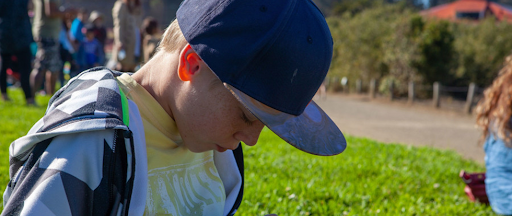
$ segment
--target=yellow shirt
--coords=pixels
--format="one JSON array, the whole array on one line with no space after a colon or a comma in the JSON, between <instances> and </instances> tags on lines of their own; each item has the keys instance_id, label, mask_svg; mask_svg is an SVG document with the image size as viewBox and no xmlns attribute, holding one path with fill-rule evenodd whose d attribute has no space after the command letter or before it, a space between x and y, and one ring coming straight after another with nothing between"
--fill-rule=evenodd
<instances>
[{"instance_id":1,"label":"yellow shirt","mask_svg":"<svg viewBox=\"0 0 512 216\"><path fill-rule=\"evenodd\" d=\"M181 145L182 140L174 121L153 97L128 74L124 74L118 77L118 82L127 97L137 104L139 111L141 115L145 133L148 164L148 191L144 216L145 215L222 215L226 197L224 187L214 163L213 156L213 150L201 153L193 153Z\"/></svg>"}]
</instances>

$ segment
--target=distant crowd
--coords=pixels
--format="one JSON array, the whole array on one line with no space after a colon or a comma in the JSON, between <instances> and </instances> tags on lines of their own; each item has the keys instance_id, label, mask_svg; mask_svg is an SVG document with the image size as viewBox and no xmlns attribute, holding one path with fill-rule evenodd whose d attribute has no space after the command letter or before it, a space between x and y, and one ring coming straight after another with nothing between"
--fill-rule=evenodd
<instances>
[{"instance_id":1,"label":"distant crowd","mask_svg":"<svg viewBox=\"0 0 512 216\"><path fill-rule=\"evenodd\" d=\"M7 87L11 85L20 85L24 92L27 105L36 105L34 100L35 94L47 94L51 95L56 92L57 80L63 87L68 80L84 70L98 66L105 66L109 68L125 72L133 72L153 55L160 40L161 34L158 22L152 17L143 18L140 0L120 0L116 1L112 10L113 29L107 29L104 24L104 15L95 10L91 11L81 8L68 8L64 7L61 0L0 0L0 47L1 57L0 86L2 98L5 102L11 100L7 93Z\"/></svg>"}]
</instances>

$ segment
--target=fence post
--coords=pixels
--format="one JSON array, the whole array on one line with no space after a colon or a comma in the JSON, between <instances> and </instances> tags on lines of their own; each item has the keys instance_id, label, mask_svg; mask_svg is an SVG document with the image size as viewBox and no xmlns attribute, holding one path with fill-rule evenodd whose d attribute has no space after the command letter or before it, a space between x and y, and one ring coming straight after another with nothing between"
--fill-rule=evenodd
<instances>
[{"instance_id":1,"label":"fence post","mask_svg":"<svg viewBox=\"0 0 512 216\"><path fill-rule=\"evenodd\" d=\"M370 82L369 94L371 99L375 98L376 94L375 95L376 87L376 81L375 79L371 79Z\"/></svg>"},{"instance_id":2,"label":"fence post","mask_svg":"<svg viewBox=\"0 0 512 216\"><path fill-rule=\"evenodd\" d=\"M326 89L329 89L331 83L330 82L330 77L326 77L324 80L324 85Z\"/></svg>"},{"instance_id":3,"label":"fence post","mask_svg":"<svg viewBox=\"0 0 512 216\"><path fill-rule=\"evenodd\" d=\"M362 90L362 81L361 79L357 79L356 82L356 92L357 94L361 94Z\"/></svg>"},{"instance_id":4,"label":"fence post","mask_svg":"<svg viewBox=\"0 0 512 216\"><path fill-rule=\"evenodd\" d=\"M468 90L468 92L465 106L464 111L466 113L470 114L472 110L472 106L473 104L476 87L476 84L474 83L470 83Z\"/></svg>"},{"instance_id":5,"label":"fence post","mask_svg":"<svg viewBox=\"0 0 512 216\"><path fill-rule=\"evenodd\" d=\"M392 79L389 84L389 95L390 93L389 98L391 102L394 98L393 99L394 87L394 82Z\"/></svg>"},{"instance_id":6,"label":"fence post","mask_svg":"<svg viewBox=\"0 0 512 216\"><path fill-rule=\"evenodd\" d=\"M347 77L343 77L340 81L341 86L342 88L342 92L344 93L348 93L349 91L349 81Z\"/></svg>"},{"instance_id":7,"label":"fence post","mask_svg":"<svg viewBox=\"0 0 512 216\"><path fill-rule=\"evenodd\" d=\"M439 108L440 106L440 83L438 82L434 82L433 87L433 105L435 108Z\"/></svg>"},{"instance_id":8,"label":"fence post","mask_svg":"<svg viewBox=\"0 0 512 216\"><path fill-rule=\"evenodd\" d=\"M330 89L334 92L338 91L340 89L338 89L340 85L338 81L338 77L332 77L332 79L330 81Z\"/></svg>"},{"instance_id":9,"label":"fence post","mask_svg":"<svg viewBox=\"0 0 512 216\"><path fill-rule=\"evenodd\" d=\"M411 104L413 103L415 96L415 87L414 82L410 81L412 82L409 82L408 91L408 103Z\"/></svg>"}]
</instances>

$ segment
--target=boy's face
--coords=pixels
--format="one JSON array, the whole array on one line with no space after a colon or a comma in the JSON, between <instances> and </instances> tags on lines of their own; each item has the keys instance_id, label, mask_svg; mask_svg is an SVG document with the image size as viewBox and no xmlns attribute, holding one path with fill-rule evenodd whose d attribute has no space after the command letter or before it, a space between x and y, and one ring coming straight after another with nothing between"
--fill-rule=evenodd
<instances>
[{"instance_id":1,"label":"boy's face","mask_svg":"<svg viewBox=\"0 0 512 216\"><path fill-rule=\"evenodd\" d=\"M210 150L215 150L222 152L228 149L233 149L237 148L240 141L250 146L255 145L262 130L264 124L253 115L225 88L221 82L201 60L201 69L193 76L190 81L185 82L183 87L175 101L176 109L173 114L184 144L191 152L202 152Z\"/></svg>"},{"instance_id":2,"label":"boy's face","mask_svg":"<svg viewBox=\"0 0 512 216\"><path fill-rule=\"evenodd\" d=\"M94 32L90 31L89 30L86 34L86 38L90 41L94 39L95 37L95 36Z\"/></svg>"}]
</instances>

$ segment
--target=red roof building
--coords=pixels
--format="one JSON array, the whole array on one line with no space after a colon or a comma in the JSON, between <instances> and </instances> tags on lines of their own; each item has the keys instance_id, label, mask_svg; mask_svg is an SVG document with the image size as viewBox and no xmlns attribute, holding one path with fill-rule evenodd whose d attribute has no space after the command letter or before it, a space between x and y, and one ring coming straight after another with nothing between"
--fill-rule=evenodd
<instances>
[{"instance_id":1,"label":"red roof building","mask_svg":"<svg viewBox=\"0 0 512 216\"><path fill-rule=\"evenodd\" d=\"M427 10L422 11L421 14L428 17L451 20L453 21L458 20L480 20L485 18L489 16L494 16L499 21L507 21L512 22L512 7L487 0L458 0L450 3L433 7Z\"/></svg>"}]
</instances>

